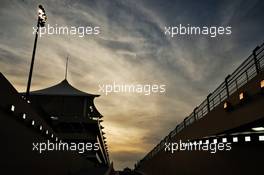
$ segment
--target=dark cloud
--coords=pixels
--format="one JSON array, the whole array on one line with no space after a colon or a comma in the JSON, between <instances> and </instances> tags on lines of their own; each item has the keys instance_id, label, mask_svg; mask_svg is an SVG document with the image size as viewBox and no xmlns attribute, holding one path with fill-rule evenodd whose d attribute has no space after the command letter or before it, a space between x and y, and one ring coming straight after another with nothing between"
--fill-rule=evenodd
<instances>
[{"instance_id":1,"label":"dark cloud","mask_svg":"<svg viewBox=\"0 0 264 175\"><path fill-rule=\"evenodd\" d=\"M133 52L134 50L133 46L134 47L133 43L119 41L111 40L99 39L98 42L100 44L104 46L102 47L105 47L114 51L122 51Z\"/></svg>"}]
</instances>

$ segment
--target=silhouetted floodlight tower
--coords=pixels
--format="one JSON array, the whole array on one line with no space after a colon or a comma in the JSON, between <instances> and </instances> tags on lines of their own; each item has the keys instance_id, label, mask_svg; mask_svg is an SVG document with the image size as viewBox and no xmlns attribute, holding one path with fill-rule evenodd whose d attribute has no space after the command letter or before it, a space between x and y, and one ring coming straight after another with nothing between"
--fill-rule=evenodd
<instances>
[{"instance_id":1,"label":"silhouetted floodlight tower","mask_svg":"<svg viewBox=\"0 0 264 175\"><path fill-rule=\"evenodd\" d=\"M33 70L34 63L35 57L36 48L37 44L38 35L39 29L40 27L44 27L46 22L47 18L45 11L42 5L39 5L38 12L37 29L36 31L34 45L33 50L31 63L29 75L28 79L26 95L27 100L29 97L31 82Z\"/></svg>"}]
</instances>

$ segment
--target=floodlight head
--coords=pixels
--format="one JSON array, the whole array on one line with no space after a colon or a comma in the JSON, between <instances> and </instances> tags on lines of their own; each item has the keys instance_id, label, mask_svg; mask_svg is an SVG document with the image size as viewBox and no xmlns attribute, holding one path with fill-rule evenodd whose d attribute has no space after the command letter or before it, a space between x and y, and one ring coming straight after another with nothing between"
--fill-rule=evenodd
<instances>
[{"instance_id":1,"label":"floodlight head","mask_svg":"<svg viewBox=\"0 0 264 175\"><path fill-rule=\"evenodd\" d=\"M42 5L39 5L38 14L38 25L39 23L40 27L44 27L47 20L47 17L44 9Z\"/></svg>"}]
</instances>

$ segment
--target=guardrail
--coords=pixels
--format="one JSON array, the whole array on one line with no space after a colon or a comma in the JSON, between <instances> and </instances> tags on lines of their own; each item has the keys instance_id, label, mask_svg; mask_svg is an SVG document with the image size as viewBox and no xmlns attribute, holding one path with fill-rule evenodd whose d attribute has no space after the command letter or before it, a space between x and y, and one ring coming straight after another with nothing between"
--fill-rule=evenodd
<instances>
[{"instance_id":1,"label":"guardrail","mask_svg":"<svg viewBox=\"0 0 264 175\"><path fill-rule=\"evenodd\" d=\"M209 94L205 100L197 107L193 111L189 116L184 119L181 123L177 125L175 129L168 134L164 139L160 141L161 142L145 156L140 162L151 159L155 155L164 147L164 142L173 137L178 133L196 121L204 117L208 113L234 93L240 88L262 71L264 70L264 42L261 46L257 46L249 57L231 74L226 77L224 82L219 85L213 92Z\"/></svg>"}]
</instances>

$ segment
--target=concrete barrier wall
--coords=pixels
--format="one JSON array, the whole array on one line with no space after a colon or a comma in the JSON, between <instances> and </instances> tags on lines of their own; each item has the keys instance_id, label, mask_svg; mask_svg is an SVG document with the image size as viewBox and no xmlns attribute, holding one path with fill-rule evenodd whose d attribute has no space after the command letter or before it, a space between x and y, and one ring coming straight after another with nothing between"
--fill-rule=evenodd
<instances>
[{"instance_id":1,"label":"concrete barrier wall","mask_svg":"<svg viewBox=\"0 0 264 175\"><path fill-rule=\"evenodd\" d=\"M218 152L214 154L204 151L195 151L191 152L185 151L178 152L174 154L164 153L164 152L156 156L150 161L145 162L138 170L139 171L146 175L210 175L240 175L259 174L262 170L263 163L262 162L262 158L264 155L264 143L261 144L234 145L233 145L231 151L225 152Z\"/></svg>"},{"instance_id":2,"label":"concrete barrier wall","mask_svg":"<svg viewBox=\"0 0 264 175\"><path fill-rule=\"evenodd\" d=\"M235 145L231 151L212 154L208 152L191 152L185 151L174 153L175 154L166 153L162 150L151 158L140 163L137 170L147 175L187 174L252 174L252 172L257 172L261 170L261 158L264 154L264 145L258 142L257 144ZM215 135L227 132L231 130L253 122L264 120L264 98L263 91L261 94L260 81L264 79L264 72L262 72L229 97L228 101L233 107L232 111L225 111L222 103L201 119L190 125L172 138L171 141L183 140L183 141L202 138L203 137ZM239 93L243 91L248 95L248 99L242 105L239 99Z\"/></svg>"}]
</instances>

